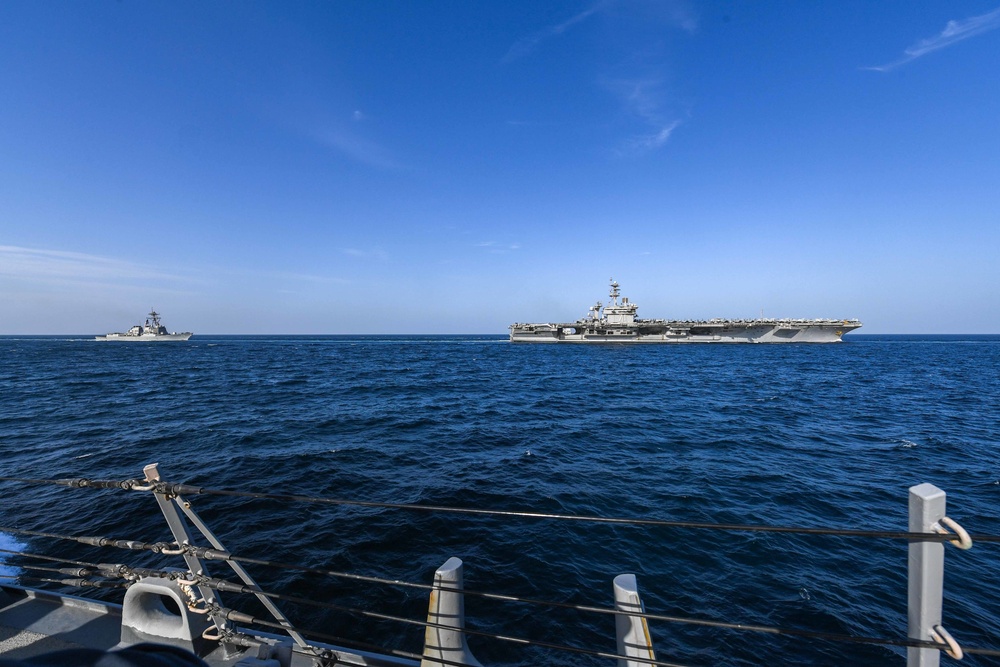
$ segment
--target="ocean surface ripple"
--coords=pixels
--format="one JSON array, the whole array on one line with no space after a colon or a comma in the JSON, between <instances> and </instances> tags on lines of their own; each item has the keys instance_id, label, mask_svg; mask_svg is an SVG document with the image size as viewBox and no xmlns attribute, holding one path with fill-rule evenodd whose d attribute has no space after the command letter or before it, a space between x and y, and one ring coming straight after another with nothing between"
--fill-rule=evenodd
<instances>
[{"instance_id":1,"label":"ocean surface ripple","mask_svg":"<svg viewBox=\"0 0 1000 667\"><path fill-rule=\"evenodd\" d=\"M155 461L168 479L214 488L395 503L699 522L907 530L907 488L928 481L948 492L949 514L974 534L999 535L1000 336L858 336L840 345L515 346L496 336L197 336L185 344L130 344L55 337L0 337L0 475L9 477L123 479L141 477L142 466ZM906 542L598 524L535 518L472 517L383 508L314 505L202 496L193 499L196 509L234 554L426 584L449 556L463 558L468 589L608 608L614 575L635 572L649 613L871 637L906 637ZM905 650L653 621L651 627L658 658L690 665L903 665ZM138 494L4 483L0 526L57 533L161 541L170 535L151 498ZM1000 648L1000 545L981 543L969 552L946 551L945 626L966 646ZM465 605L472 629L614 652L614 619L576 611L470 598ZM273 569L250 568L264 589L419 620L426 614L426 592ZM416 653L423 639L420 627L310 607L285 605L296 626ZM485 665L607 665L610 661L476 637L469 644ZM91 550L70 543L0 534L0 547L99 562L176 565L148 555ZM8 558L0 574L16 572L26 561ZM966 665L993 664L969 655Z\"/></svg>"}]
</instances>

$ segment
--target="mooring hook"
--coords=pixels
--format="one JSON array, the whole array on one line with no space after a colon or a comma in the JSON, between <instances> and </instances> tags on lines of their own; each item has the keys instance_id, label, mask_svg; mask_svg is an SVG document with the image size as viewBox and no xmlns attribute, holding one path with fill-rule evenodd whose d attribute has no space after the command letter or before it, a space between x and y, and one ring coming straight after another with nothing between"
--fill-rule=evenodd
<instances>
[{"instance_id":1,"label":"mooring hook","mask_svg":"<svg viewBox=\"0 0 1000 667\"><path fill-rule=\"evenodd\" d=\"M960 660L965 656L960 646L957 642L943 626L939 625L935 625L929 632L931 638L937 643L948 647L942 650L955 660Z\"/></svg>"},{"instance_id":2,"label":"mooring hook","mask_svg":"<svg viewBox=\"0 0 1000 667\"><path fill-rule=\"evenodd\" d=\"M949 540L949 542L960 549L967 550L973 546L972 540L967 531L959 524L947 516L942 516L937 523L943 524L949 528L957 535L956 539ZM948 530L940 526L936 526L934 531L940 534L948 534Z\"/></svg>"}]
</instances>

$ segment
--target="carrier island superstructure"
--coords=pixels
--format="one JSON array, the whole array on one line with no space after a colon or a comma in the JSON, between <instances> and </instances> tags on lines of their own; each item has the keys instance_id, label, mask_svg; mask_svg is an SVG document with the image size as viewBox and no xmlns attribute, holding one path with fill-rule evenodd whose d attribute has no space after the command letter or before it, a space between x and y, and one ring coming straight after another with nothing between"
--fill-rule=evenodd
<instances>
[{"instance_id":1,"label":"carrier island superstructure","mask_svg":"<svg viewBox=\"0 0 1000 667\"><path fill-rule=\"evenodd\" d=\"M638 306L621 295L619 283L612 278L610 284L610 301L606 306L600 302L590 308L586 317L570 323L514 323L510 328L510 342L563 342L596 343L619 342L654 343L823 343L841 342L843 334L863 326L858 319L736 319L687 320L641 319L636 316Z\"/></svg>"}]
</instances>

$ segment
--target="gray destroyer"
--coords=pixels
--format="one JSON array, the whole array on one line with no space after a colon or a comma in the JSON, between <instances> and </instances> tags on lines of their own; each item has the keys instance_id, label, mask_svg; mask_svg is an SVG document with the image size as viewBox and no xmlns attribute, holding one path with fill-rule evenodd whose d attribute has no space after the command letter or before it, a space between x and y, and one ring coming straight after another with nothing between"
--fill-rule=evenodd
<instances>
[{"instance_id":1,"label":"gray destroyer","mask_svg":"<svg viewBox=\"0 0 1000 667\"><path fill-rule=\"evenodd\" d=\"M128 331L119 333L109 333L95 338L99 341L139 341L143 342L162 341L186 341L192 336L193 332L169 332L160 322L159 315L155 310L151 310L144 325L134 325Z\"/></svg>"},{"instance_id":2,"label":"gray destroyer","mask_svg":"<svg viewBox=\"0 0 1000 667\"><path fill-rule=\"evenodd\" d=\"M738 319L684 320L642 319L636 317L638 306L621 295L618 282L611 278L610 302L605 306L599 301L590 308L587 316L570 323L516 323L509 326L511 342L577 342L695 343L829 343L840 342L845 333L861 327L862 323L856 319Z\"/></svg>"}]
</instances>

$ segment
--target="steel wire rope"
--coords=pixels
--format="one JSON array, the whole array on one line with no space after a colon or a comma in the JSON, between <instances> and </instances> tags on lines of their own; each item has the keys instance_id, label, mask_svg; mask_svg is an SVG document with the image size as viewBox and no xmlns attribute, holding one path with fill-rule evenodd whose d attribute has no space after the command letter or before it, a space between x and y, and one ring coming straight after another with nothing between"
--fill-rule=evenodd
<instances>
[{"instance_id":1,"label":"steel wire rope","mask_svg":"<svg viewBox=\"0 0 1000 667\"><path fill-rule=\"evenodd\" d=\"M355 642L355 646L348 648L354 648L368 650L377 649L382 653L389 653L394 656L407 658L420 661L424 656L409 652L400 650L392 651L387 650L383 647L362 642ZM330 659L331 656L324 657L323 653L331 653L328 650L310 646L314 651L302 649L293 645L292 652L315 659L319 659L321 661ZM455 661L445 658L434 658L433 662L454 667L468 667L467 663ZM327 667L336 667L335 663ZM319 665L323 665L326 663L320 662ZM310 633L302 632L302 634L312 634Z\"/></svg>"},{"instance_id":2,"label":"steel wire rope","mask_svg":"<svg viewBox=\"0 0 1000 667\"><path fill-rule=\"evenodd\" d=\"M457 630L452 627L427 621L417 620L328 603L316 601L291 595L268 592L254 586L235 584L227 591L248 594L259 594L276 599L312 606L361 615L370 618L398 622L443 630ZM459 631L465 634L525 645L609 658L622 658L626 656L570 646L541 642L465 628ZM43 582L82 587L117 587L109 584L101 585L96 582L61 580L10 576L1 578L17 578ZM253 623L287 631L295 631L303 634L323 637L322 633L300 629L251 617ZM76 540L71 536L62 536L54 534L0 527L0 531L7 531L25 534L35 534L55 539ZM198 583L224 592L228 590L209 578ZM396 583L430 589L436 588L430 585L383 580L383 583ZM649 664L667 667L685 667L676 663L660 662L654 661ZM437 590L460 592L462 590L438 587ZM292 569L301 569L305 566L283 564ZM321 569L307 568L308 572L325 573ZM340 643L350 643L350 639L336 638ZM254 563L258 559L243 559Z\"/></svg>"},{"instance_id":3,"label":"steel wire rope","mask_svg":"<svg viewBox=\"0 0 1000 667\"><path fill-rule=\"evenodd\" d=\"M310 567L228 554L227 560L231 560L326 575L364 580L370 582L457 593L486 598L610 615L638 616L655 621L778 635L785 635L834 642L921 648L941 648L939 644L929 641L856 636L762 625L680 617L646 612L640 613L624 612L608 608L549 601L476 591L357 575ZM387 620L442 629L454 629L427 621L420 621L282 594L267 592L257 587L235 584L244 590L227 591L248 594L257 593L280 600L357 614L381 620ZM526 640L472 630L464 629L463 633L515 642L532 642ZM966 653L993 656L1000 656L1000 650L962 647ZM57 539L78 540L71 536L61 536L47 533L43 536ZM0 531L10 531L31 534L38 534L30 531L0 527ZM129 547L118 546L112 542L127 542L110 540L105 546ZM287 625L273 624L277 628L288 629ZM213 587L209 578L205 585ZM558 644L547 648L558 648Z\"/></svg>"},{"instance_id":4,"label":"steel wire rope","mask_svg":"<svg viewBox=\"0 0 1000 667\"><path fill-rule=\"evenodd\" d=\"M4 579L13 578L22 581L41 583L50 583L73 587L84 588L126 588L129 584L126 582L119 582L103 580L89 580L80 578L72 580L64 579L55 579L36 577L28 577L12 575L0 575L0 578Z\"/></svg>"},{"instance_id":5,"label":"steel wire rope","mask_svg":"<svg viewBox=\"0 0 1000 667\"><path fill-rule=\"evenodd\" d=\"M4 549L0 549L0 553L4 553L23 557L32 558L54 562L66 563L88 567L96 568L99 564L92 563L43 555ZM16 565L4 564L11 567L19 567ZM0 527L0 531L6 530Z\"/></svg>"},{"instance_id":6,"label":"steel wire rope","mask_svg":"<svg viewBox=\"0 0 1000 667\"><path fill-rule=\"evenodd\" d=\"M298 596L268 592L254 586L232 584L232 588L219 585L219 581L201 577L198 583L223 592L250 594L261 594L275 599L344 612L358 614L366 617L449 631L522 645L605 658L622 659L628 657L619 654L492 633L465 628L459 629L446 625L396 616L302 598ZM229 609L219 608L210 614L220 615L237 622L294 632L342 644L348 647L371 649L420 660L421 655L390 649L380 646L270 621ZM132 583L102 580L74 579L56 579L18 575L0 575L0 579L8 578L31 582L58 584L82 588L117 588L126 587ZM678 663L655 660L644 660L643 662L661 667L687 667ZM435 658L433 661L461 667L464 663ZM34 566L22 566L26 568L60 572L56 569Z\"/></svg>"},{"instance_id":7,"label":"steel wire rope","mask_svg":"<svg viewBox=\"0 0 1000 667\"><path fill-rule=\"evenodd\" d=\"M752 624L743 624L678 617L646 612L626 612L612 609L526 599L506 596L514 601L561 607L573 610L595 612L611 615L621 615L682 624L690 624L727 629L803 637L833 642L839 642L906 647L931 648L941 648L938 643L923 640L864 637ZM221 587L217 581L203 576L199 584L225 592L234 592L248 594L258 593L279 600L362 615L368 617L448 630L455 629L428 621L421 621L329 603L311 600L307 598L265 591L258 587L228 583L236 588ZM482 631L463 629L463 633L475 636L516 641L520 640ZM444 587L431 587L444 592L468 593L462 589L455 589ZM1000 652L989 649L970 649L984 654L1000 656ZM479 594L487 597L492 594ZM523 640L529 643L533 640Z\"/></svg>"},{"instance_id":8,"label":"steel wire rope","mask_svg":"<svg viewBox=\"0 0 1000 667\"><path fill-rule=\"evenodd\" d=\"M254 591L272 597L322 606L337 610L359 613L381 619L409 623L437 629L458 631L463 633L522 645L606 658L623 659L628 657L619 654L545 642L467 629L457 630L450 626L367 612L358 609L323 603L261 591ZM367 650L420 660L422 655L325 633L282 624L227 609L220 608L217 613L237 622L277 629L287 632L291 631L343 645L342 648ZM27 577L16 575L0 575L0 580L9 578L32 583L50 583L81 588L126 588L131 583L80 579L74 580ZM643 663L660 667L687 667L678 663L644 659ZM467 663L462 663L443 658L432 658L430 661L458 667L465 667ZM327 651L323 648L310 646L313 651L309 651L293 648L295 652L316 657L316 651Z\"/></svg>"},{"instance_id":9,"label":"steel wire rope","mask_svg":"<svg viewBox=\"0 0 1000 667\"><path fill-rule=\"evenodd\" d=\"M610 608L551 601L471 590L377 578L338 572L309 567L232 555L233 560L336 577L340 576L365 580L370 582L457 593L475 597L558 608L609 615L639 616L648 620L733 630L791 636L849 643L927 648L941 648L936 643L918 640L863 637L751 624L681 617L646 612L640 613L618 611ZM978 652L988 655L1000 656L1000 650L984 649L968 649L962 648L968 653ZM303 600L305 604L326 604ZM467 630L471 635L476 632Z\"/></svg>"},{"instance_id":10,"label":"steel wire rope","mask_svg":"<svg viewBox=\"0 0 1000 667\"><path fill-rule=\"evenodd\" d=\"M266 621L253 617L249 617L249 623L279 629L286 631L291 630L343 644L343 648L349 648L378 651L384 654L386 653L420 660L421 656L408 652L393 650L385 647L356 640L352 640L323 633L311 631L303 631L276 623ZM82 581L61 580L42 578L25 577L21 575L0 575L0 579L15 579L20 582L39 583L52 583L82 588L92 587ZM295 650L299 648L294 646L293 651L314 657L319 653L331 653L331 650L319 647L309 646L314 651ZM463 663L442 659L437 662L458 667L464 667ZM110 586L95 586L99 587L112 587ZM231 613L233 610L225 610Z\"/></svg>"},{"instance_id":11,"label":"steel wire rope","mask_svg":"<svg viewBox=\"0 0 1000 667\"><path fill-rule=\"evenodd\" d=\"M626 657L617 654L467 629L458 630L452 627L425 621L420 621L300 598L258 590L242 591L261 594L277 599L352 613L356 613L374 618L445 630L453 630L472 636L476 636L529 646L593 656L620 659ZM847 642L875 645L937 649L944 650L941 645L931 641L913 640L898 640L852 636L784 628L715 622L700 622L711 626L802 637L833 642ZM420 655L390 649L380 646L268 621L232 610L220 609L217 613L238 622L295 632L343 644L347 647L375 649L397 655L419 659ZM116 582L93 580L61 580L0 575L0 578L8 578L81 587L114 588L128 586ZM1000 657L1000 650L963 647L964 653ZM699 622L689 619L680 619L651 614L626 614L630 616L640 616L653 620L671 620L682 623ZM684 667L675 663L644 659L641 661L653 665L671 667ZM459 665L446 659L439 659L441 663ZM213 582L201 582L214 588Z\"/></svg>"},{"instance_id":12,"label":"steel wire rope","mask_svg":"<svg viewBox=\"0 0 1000 667\"><path fill-rule=\"evenodd\" d=\"M954 536L946 534L797 527L672 521L651 519L585 516L549 513L494 510L325 498L310 496L210 489L175 483L155 482L150 489L145 483L134 480L44 479L0 477L0 481L40 484L54 484L73 488L116 489L128 490L138 488L173 496L184 494L208 495L394 509L445 512L476 515L538 518L619 524L736 531L785 533L899 539L936 542L952 541ZM643 614L648 619L751 631L790 635L846 642L939 648L937 644L915 640L887 640L754 625ZM224 559L366 581L428 589L435 588L430 585L349 574L245 557L230 556ZM454 590L463 594L559 607L563 606L601 613L621 613L603 608L579 606L472 591ZM965 652L1000 656L1000 650L972 648ZM14 532L64 539L78 539L54 534L14 530ZM1000 542L1000 536L972 535L973 541ZM161 543L146 546L159 547Z\"/></svg>"},{"instance_id":13,"label":"steel wire rope","mask_svg":"<svg viewBox=\"0 0 1000 667\"><path fill-rule=\"evenodd\" d=\"M496 510L445 506L367 501L288 494L280 494L213 489L178 483L155 482L150 490L146 483L135 480L92 480L84 478L66 479L43 479L0 477L0 482L4 481L37 484L52 484L76 488L107 489L141 489L172 496L187 495L199 495L300 502L319 504L448 513L469 515L545 519L612 524L712 530L857 537L933 542L949 542L956 539L954 535L918 532L807 527L677 521L658 519L590 516L530 511ZM1000 535L970 535L974 542L1000 543Z\"/></svg>"},{"instance_id":14,"label":"steel wire rope","mask_svg":"<svg viewBox=\"0 0 1000 667\"><path fill-rule=\"evenodd\" d=\"M627 656L609 652L570 646L516 637L466 629L459 630L453 627L422 621L382 615L387 620L401 621L433 628L456 631L466 634L489 638L527 646L538 647L597 657L617 659L626 659ZM290 628L277 623L242 614L231 614L230 620L284 630L293 630L302 634L330 641L332 639L344 642L343 638L336 638L321 632L297 628ZM658 660L643 658L641 662L660 667L686 667L685 665ZM420 660L424 656L402 651L394 651L390 649L390 653ZM432 662L441 662L453 665L461 665L465 664L435 657L427 659Z\"/></svg>"},{"instance_id":15,"label":"steel wire rope","mask_svg":"<svg viewBox=\"0 0 1000 667\"><path fill-rule=\"evenodd\" d=\"M90 570L87 574L98 574L107 564L92 563L4 549L0 549L0 553L4 553L53 562L74 564ZM19 582L40 583L52 583L82 588L93 587L119 587L117 586L93 586L94 581L74 580L61 580L26 576L18 574L0 574L0 579L11 579ZM231 590L227 592L256 592L271 597L344 611L355 611L366 615L370 612L327 603L321 603L304 598L270 593L259 589L255 591L235 591ZM357 648L374 649L384 652L388 650L383 646L327 635L342 644L353 645ZM39 570L66 573L57 568L49 568L33 565L8 565L25 569ZM268 622L266 625L287 631L290 627ZM438 662L462 667L462 663L442 659ZM160 570L157 575L168 579L172 573ZM452 629L438 624L424 623L426 625L446 629ZM381 618L392 620L410 620L381 615ZM400 652L405 657L421 658L415 654ZM114 573L114 578L126 578L122 573ZM113 564L114 568L124 567L131 571L131 567ZM210 579L207 585L219 589ZM315 655L303 650L302 654ZM83 571L77 571L73 573L83 575ZM236 585L247 588L257 588L248 586ZM0 530L12 530L7 528L0 528ZM318 634L311 631L307 634Z\"/></svg>"}]
</instances>

